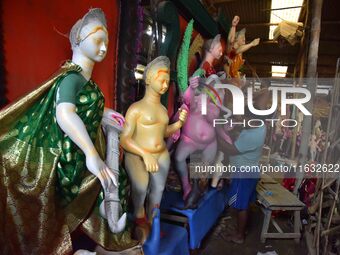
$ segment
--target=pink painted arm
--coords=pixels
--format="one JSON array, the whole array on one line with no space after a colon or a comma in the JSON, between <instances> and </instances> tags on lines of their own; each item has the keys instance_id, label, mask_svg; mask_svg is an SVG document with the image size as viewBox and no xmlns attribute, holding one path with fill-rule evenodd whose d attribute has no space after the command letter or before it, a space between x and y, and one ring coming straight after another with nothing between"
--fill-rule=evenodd
<instances>
[{"instance_id":1,"label":"pink painted arm","mask_svg":"<svg viewBox=\"0 0 340 255\"><path fill-rule=\"evenodd\" d=\"M196 76L198 77L191 77L189 80L189 86L184 93L183 98L183 103L187 105L189 108L192 103L194 99L195 94L195 90L199 85L199 81L200 77Z\"/></svg>"}]
</instances>

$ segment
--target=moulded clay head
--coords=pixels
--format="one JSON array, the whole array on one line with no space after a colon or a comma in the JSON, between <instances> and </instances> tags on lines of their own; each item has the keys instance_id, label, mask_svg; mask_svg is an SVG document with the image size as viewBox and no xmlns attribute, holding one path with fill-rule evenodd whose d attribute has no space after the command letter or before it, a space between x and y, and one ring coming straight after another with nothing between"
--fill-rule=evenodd
<instances>
[{"instance_id":1,"label":"moulded clay head","mask_svg":"<svg viewBox=\"0 0 340 255\"><path fill-rule=\"evenodd\" d=\"M236 37L236 41L239 46L244 45L246 41L245 40L245 36L246 30L244 27L243 29L237 32Z\"/></svg>"},{"instance_id":2,"label":"moulded clay head","mask_svg":"<svg viewBox=\"0 0 340 255\"><path fill-rule=\"evenodd\" d=\"M73 51L77 51L93 61L98 62L102 61L106 56L108 41L108 37L106 21L105 16L102 10L98 8L94 9L90 9L89 11L82 19L78 20L72 28L69 36L72 48Z\"/></svg>"},{"instance_id":3,"label":"moulded clay head","mask_svg":"<svg viewBox=\"0 0 340 255\"><path fill-rule=\"evenodd\" d=\"M164 94L167 90L169 85L170 75L170 60L165 56L159 56L149 63L146 67L144 71L143 78L147 86L149 86L155 91L160 94Z\"/></svg>"},{"instance_id":4,"label":"moulded clay head","mask_svg":"<svg viewBox=\"0 0 340 255\"><path fill-rule=\"evenodd\" d=\"M222 45L220 39L221 41L221 35L219 34L212 39L207 40L204 44L204 49L206 53L208 52L213 55L213 56L215 59L219 59L223 54L223 50Z\"/></svg>"}]
</instances>

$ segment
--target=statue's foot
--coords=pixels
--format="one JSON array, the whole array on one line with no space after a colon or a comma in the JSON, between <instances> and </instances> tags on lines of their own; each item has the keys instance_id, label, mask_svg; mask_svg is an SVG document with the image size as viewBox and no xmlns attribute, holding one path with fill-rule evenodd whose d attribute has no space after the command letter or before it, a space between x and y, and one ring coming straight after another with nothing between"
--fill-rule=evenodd
<instances>
[{"instance_id":1,"label":"statue's foot","mask_svg":"<svg viewBox=\"0 0 340 255\"><path fill-rule=\"evenodd\" d=\"M151 231L151 227L149 222L148 222L146 218L137 218L135 221L134 237L134 239L138 240L140 244L144 244L144 243L148 237Z\"/></svg>"}]
</instances>

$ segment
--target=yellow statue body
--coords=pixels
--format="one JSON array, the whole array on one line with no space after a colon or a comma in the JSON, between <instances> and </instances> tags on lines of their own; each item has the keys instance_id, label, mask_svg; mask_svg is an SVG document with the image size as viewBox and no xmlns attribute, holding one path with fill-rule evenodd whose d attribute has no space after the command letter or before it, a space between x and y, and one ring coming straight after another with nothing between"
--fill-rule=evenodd
<instances>
[{"instance_id":1,"label":"yellow statue body","mask_svg":"<svg viewBox=\"0 0 340 255\"><path fill-rule=\"evenodd\" d=\"M125 116L126 120L120 141L121 145L125 150L125 166L131 181L134 210L134 215L136 219L136 237L143 242L147 236L149 231L148 223L146 219L144 203L148 191L148 200L147 215L150 222L152 217L151 212L153 208L159 207L168 173L170 163L170 159L164 138L168 137L181 128L186 119L187 113L184 109L180 113L179 121L169 125L169 120L166 108L160 102L161 97L168 89L170 77L170 62L167 57L161 56L149 63L144 72L144 78L146 86L145 96L140 101L136 102L130 106Z\"/></svg>"}]
</instances>

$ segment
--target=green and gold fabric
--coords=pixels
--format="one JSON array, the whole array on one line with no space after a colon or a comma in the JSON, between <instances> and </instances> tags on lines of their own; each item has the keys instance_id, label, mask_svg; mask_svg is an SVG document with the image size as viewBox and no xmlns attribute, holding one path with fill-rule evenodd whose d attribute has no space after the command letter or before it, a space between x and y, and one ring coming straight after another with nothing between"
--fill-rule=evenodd
<instances>
[{"instance_id":1,"label":"green and gold fabric","mask_svg":"<svg viewBox=\"0 0 340 255\"><path fill-rule=\"evenodd\" d=\"M110 233L106 220L99 215L98 205L102 197L100 183L85 167L85 155L59 127L56 120L56 95L61 82L71 75L78 74L82 68L68 61L56 74L41 86L26 96L0 112L0 246L3 254L68 254L72 252L70 233L79 228L98 244L110 250L121 250L133 247L137 243L132 240L128 231L117 234ZM91 80L85 82L81 89L76 95L76 112L83 121L91 138L102 157L105 151L105 144L100 124L104 108L104 96L96 84ZM124 176L120 176L120 180L124 181ZM125 198L121 198L126 205ZM124 190L123 185L119 187ZM121 189L120 194L124 193Z\"/></svg>"}]
</instances>

